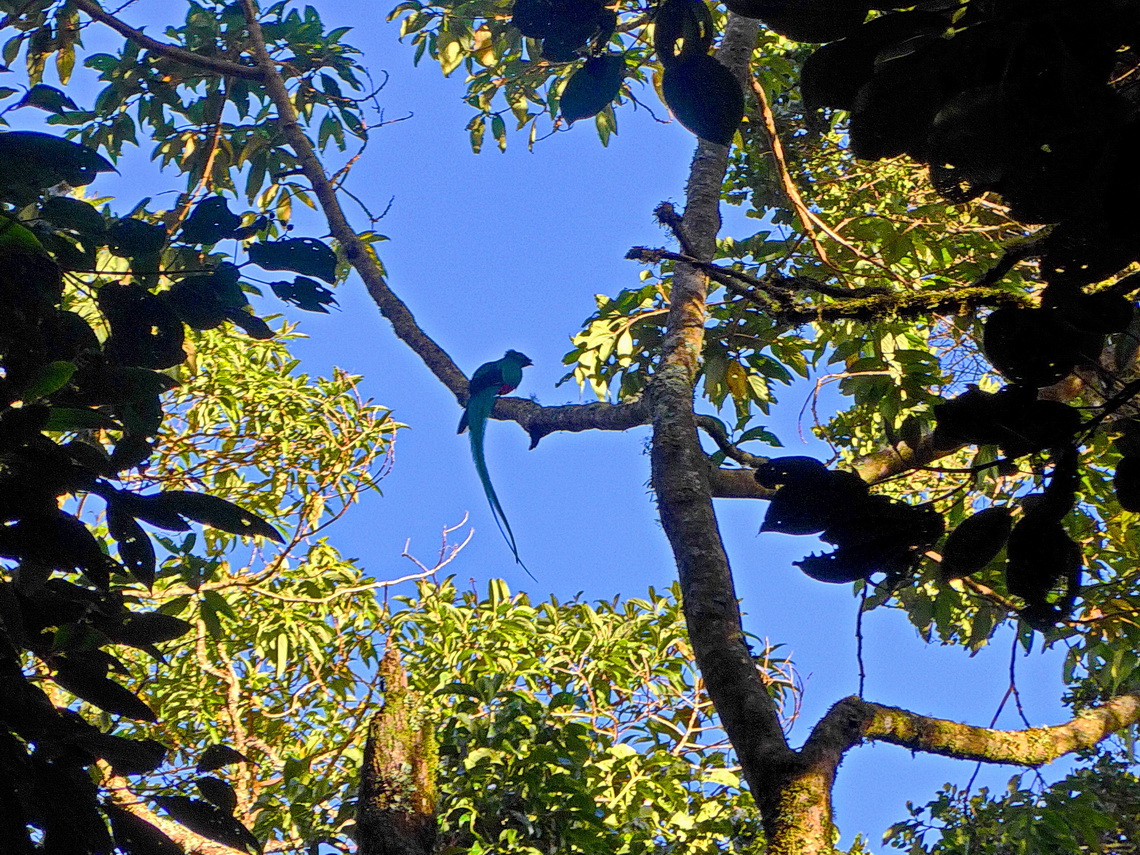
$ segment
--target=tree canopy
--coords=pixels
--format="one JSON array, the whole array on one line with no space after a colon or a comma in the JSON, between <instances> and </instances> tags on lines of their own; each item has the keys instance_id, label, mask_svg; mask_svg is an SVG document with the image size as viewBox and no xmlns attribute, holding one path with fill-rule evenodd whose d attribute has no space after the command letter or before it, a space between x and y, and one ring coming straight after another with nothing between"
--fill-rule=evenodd
<instances>
[{"instance_id":1,"label":"tree canopy","mask_svg":"<svg viewBox=\"0 0 1140 855\"><path fill-rule=\"evenodd\" d=\"M456 698L442 722L439 767L453 769L438 820L446 844L561 851L670 845L694 822L702 845L751 844L757 818L727 777L738 765L771 854L832 851L831 789L842 757L868 740L969 760L1035 767L1095 748L1140 720L1136 654L1137 356L1136 90L1140 4L1126 0L866 2L664 0L652 6L571 0L423 4L409 0L392 10L416 55L466 73L472 147L520 133L529 145L590 116L604 144L625 104L661 101L698 139L682 212L664 203L654 213L676 245L630 249L642 279L598 302L565 358L571 376L599 400L560 407L501 397L491 417L519 423L535 446L550 433L650 428L651 485L677 566L687 642L667 597L624 606L625 622L673 632L640 684L573 646L573 623L618 620L621 608L532 604L492 589L495 618L538 628L569 622L568 650L535 653L543 678L517 670L522 651L472 665L484 678L444 685L410 667L412 688ZM9 108L42 109L55 133L8 131L0 139L9 168L0 188L0 398L0 593L5 835L13 852L171 852L151 808L100 796L97 784L158 771L168 750L202 749L200 772L217 771L220 753L176 728L197 715L285 766L284 789L262 795L241 749L236 783L197 783L204 797L142 789L179 827L241 850L262 845L234 813L299 849L342 833L349 799L339 765L370 696L352 696L350 668L380 662L371 640L346 638L380 624L412 660L434 643L415 626L443 602L484 609L443 584L400 613L342 611L340 594L370 584L314 535L372 483L392 421L352 395L353 378L304 379L248 304L249 266L286 273L269 290L304 311L328 311L336 282L357 275L394 332L462 404L468 381L385 277L369 212L354 226L346 183L366 154L375 87L342 25L330 29L315 6L189 3L160 39L90 0L3 5L5 63L24 62L26 85L0 91ZM787 743L773 678L746 640L713 499L763 500L763 531L820 536L836 549L796 563L812 580L853 585L865 608L901 608L925 637L977 650L1001 627L1069 650L1063 677L1071 721L1013 732L947 721L853 697L838 700L798 750ZM1112 783L1078 772L1061 789L981 803L950 789L925 810L946 832L929 844L923 809L892 833L915 851L949 851L977 818L1050 826L1053 842L1024 833L1042 851L1064 839L1094 848L1129 841L1129 826L1105 822L1113 804L1134 804L1134 777L1111 751L1089 761ZM845 404L816 428L835 450L831 461L771 455L762 418L795 376L837 381ZM187 183L170 211L147 199L92 203L79 192L140 142ZM673 669L670 716L701 686L733 751L664 736L636 693ZM663 740L680 764L643 800L662 812L641 827L606 790L622 756L631 782L647 780ZM293 766L247 723L277 721L276 696L328 716L328 727L274 736L306 744ZM719 237L721 204L743 205L764 224L756 234ZM289 234L295 201L322 213L331 240ZM87 25L107 26L124 39L118 53L83 54ZM74 74L92 73L103 87L89 106L67 94ZM580 656L596 676L560 687L557 662ZM527 800L556 781L569 817ZM188 532L191 522L208 526L202 547L148 531ZM596 679L618 692L579 721ZM123 686L130 669L158 669L136 692ZM709 813L695 803L710 780L721 787ZM624 734L605 733L604 717L640 722ZM284 562L305 547L304 572L289 578ZM161 644L195 638L164 666ZM530 744L545 746L535 767L519 759ZM321 607L300 615L279 605L297 600ZM701 677L684 672L689 644Z\"/></svg>"}]
</instances>

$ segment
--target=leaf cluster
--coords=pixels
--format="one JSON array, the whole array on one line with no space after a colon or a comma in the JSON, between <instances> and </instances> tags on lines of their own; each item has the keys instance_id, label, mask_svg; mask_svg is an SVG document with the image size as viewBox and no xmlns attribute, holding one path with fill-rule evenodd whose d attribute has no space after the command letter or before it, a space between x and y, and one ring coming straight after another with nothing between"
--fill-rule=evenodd
<instances>
[{"instance_id":1,"label":"leaf cluster","mask_svg":"<svg viewBox=\"0 0 1140 855\"><path fill-rule=\"evenodd\" d=\"M3 605L0 653L7 689L3 718L6 823L4 849L16 853L49 850L150 852L166 839L153 826L101 801L87 770L104 761L116 775L148 774L162 763L168 751L143 730L133 740L119 735L126 719L154 723L156 710L123 682L141 662L123 649L135 648L162 663L159 645L187 634L192 624L167 613L140 610L141 590L155 586L164 571L149 527L186 533L194 522L227 534L283 541L281 533L257 514L202 489L190 472L153 493L135 473L145 469L158 442L178 379L171 373L194 353L191 330L209 330L229 320L261 340L274 335L265 322L253 315L236 266L204 252L201 246L255 235L269 223L232 214L221 197L210 197L193 208L171 243L166 226L145 216L117 218L83 200L48 190L62 184L80 187L113 167L87 146L38 132L7 132L0 139L10 178L0 190L0 312L6 317L0 336L0 595ZM261 265L335 280L335 258L329 247L306 238L259 242ZM228 811L207 824L216 838L255 848L256 843ZM88 497L101 499L105 524L96 528L84 510ZM185 810L210 813L218 808L178 802ZM80 714L76 701L99 712ZM288 252L297 243L305 253Z\"/></svg>"},{"instance_id":2,"label":"leaf cluster","mask_svg":"<svg viewBox=\"0 0 1140 855\"><path fill-rule=\"evenodd\" d=\"M1044 855L1056 852L1089 852L1134 853L1140 833L1136 818L1140 815L1140 783L1122 749L1104 751L1084 759L1080 767L1057 783L1044 787L1025 786L1022 775L1011 779L1006 793L991 793L984 788L974 795L953 786L946 786L932 801L920 807L910 806L911 819L894 824L884 837L884 841L913 855L938 855L968 851L985 855Z\"/></svg>"}]
</instances>

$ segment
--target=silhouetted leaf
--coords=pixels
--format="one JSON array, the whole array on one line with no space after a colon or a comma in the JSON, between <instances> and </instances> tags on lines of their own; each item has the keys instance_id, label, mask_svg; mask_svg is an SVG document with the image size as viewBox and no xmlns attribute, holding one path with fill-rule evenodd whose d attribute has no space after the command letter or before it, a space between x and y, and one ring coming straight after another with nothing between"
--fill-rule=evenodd
<instances>
[{"instance_id":1,"label":"silhouetted leaf","mask_svg":"<svg viewBox=\"0 0 1140 855\"><path fill-rule=\"evenodd\" d=\"M153 722L157 721L157 717L152 709L132 692L119 684L101 675L91 672L80 664L61 658L57 663L57 672L53 679L61 686L78 697L107 712L141 721Z\"/></svg>"},{"instance_id":2,"label":"silhouetted leaf","mask_svg":"<svg viewBox=\"0 0 1140 855\"><path fill-rule=\"evenodd\" d=\"M805 456L785 456L771 459L757 468L754 474L755 479L761 486L772 489L791 481L815 477L826 477L827 470L825 465L817 459Z\"/></svg>"},{"instance_id":3,"label":"silhouetted leaf","mask_svg":"<svg viewBox=\"0 0 1140 855\"><path fill-rule=\"evenodd\" d=\"M138 494L114 488L104 483L96 485L95 491L107 501L117 512L121 512L160 528L172 531L189 531L189 526L178 512L165 498L164 493L148 494Z\"/></svg>"},{"instance_id":4,"label":"silhouetted leaf","mask_svg":"<svg viewBox=\"0 0 1140 855\"><path fill-rule=\"evenodd\" d=\"M110 821L115 843L126 855L183 855L183 849L163 832L148 822L109 802L103 802L102 809Z\"/></svg>"},{"instance_id":5,"label":"silhouetted leaf","mask_svg":"<svg viewBox=\"0 0 1140 855\"><path fill-rule=\"evenodd\" d=\"M230 533L247 536L264 536L277 543L284 543L284 539L280 532L260 517L245 510L230 502L207 494L184 491L164 491L161 495L164 506L186 518Z\"/></svg>"},{"instance_id":6,"label":"silhouetted leaf","mask_svg":"<svg viewBox=\"0 0 1140 855\"><path fill-rule=\"evenodd\" d=\"M205 776L196 779L195 784L202 796L219 808L229 814L233 814L237 806L237 796L232 786L223 780L212 776Z\"/></svg>"},{"instance_id":7,"label":"silhouetted leaf","mask_svg":"<svg viewBox=\"0 0 1140 855\"><path fill-rule=\"evenodd\" d=\"M849 126L851 150L856 157L864 159L882 159L905 153L925 163L927 142L930 126L943 101L943 65L950 50L945 39L933 39L913 53L876 64L872 79L861 87L852 104Z\"/></svg>"},{"instance_id":8,"label":"silhouetted leaf","mask_svg":"<svg viewBox=\"0 0 1140 855\"><path fill-rule=\"evenodd\" d=\"M1042 306L1053 311L1059 322L1078 331L1096 336L1120 333L1127 329L1133 318L1134 306L1131 301L1121 295L1103 291L1090 294L1078 288L1067 286L1050 285L1042 293Z\"/></svg>"},{"instance_id":9,"label":"silhouetted leaf","mask_svg":"<svg viewBox=\"0 0 1140 855\"><path fill-rule=\"evenodd\" d=\"M530 38L541 39L553 30L556 20L561 16L560 7L552 0L516 0L512 8L511 24L517 28L523 36Z\"/></svg>"},{"instance_id":10,"label":"silhouetted leaf","mask_svg":"<svg viewBox=\"0 0 1140 855\"><path fill-rule=\"evenodd\" d=\"M113 641L132 646L151 645L177 639L185 635L193 629L192 625L183 619L160 612L131 612L118 627L104 629L105 634Z\"/></svg>"},{"instance_id":11,"label":"silhouetted leaf","mask_svg":"<svg viewBox=\"0 0 1140 855\"><path fill-rule=\"evenodd\" d=\"M824 107L851 110L860 88L870 80L874 72L876 59L884 49L905 40L916 46L924 37L937 38L947 27L948 22L944 16L921 11L883 15L864 24L848 37L822 46L815 51L805 60L801 70L800 85L804 106L809 110Z\"/></svg>"},{"instance_id":12,"label":"silhouetted leaf","mask_svg":"<svg viewBox=\"0 0 1140 855\"><path fill-rule=\"evenodd\" d=\"M292 282L277 281L270 284L274 293L281 299L292 304L305 311L328 313L326 306L333 306L337 305L332 291L314 280L306 277L299 276ZM565 107L565 92L563 98L563 110Z\"/></svg>"},{"instance_id":13,"label":"silhouetted leaf","mask_svg":"<svg viewBox=\"0 0 1140 855\"><path fill-rule=\"evenodd\" d=\"M35 823L43 830L42 853L81 853L85 855L111 855L113 844L106 825L98 809L98 791L88 772L74 757L52 756L47 752L35 752L31 758L38 811Z\"/></svg>"},{"instance_id":14,"label":"silhouetted leaf","mask_svg":"<svg viewBox=\"0 0 1140 855\"><path fill-rule=\"evenodd\" d=\"M221 240L232 237L241 224L241 217L231 212L226 199L220 196L211 196L199 202L184 223L177 237L182 242L191 244L212 245Z\"/></svg>"},{"instance_id":15,"label":"silhouetted leaf","mask_svg":"<svg viewBox=\"0 0 1140 855\"><path fill-rule=\"evenodd\" d=\"M140 436L128 434L122 437L115 445L110 457L109 463L113 471L119 472L144 463L151 456L154 447L153 443Z\"/></svg>"},{"instance_id":16,"label":"silhouetted leaf","mask_svg":"<svg viewBox=\"0 0 1140 855\"><path fill-rule=\"evenodd\" d=\"M516 0L512 22L522 31L542 34L529 37L542 39L541 52L543 59L552 62L570 62L578 59L592 38L597 45L605 44L616 27L616 16L612 9L607 9L597 0Z\"/></svg>"},{"instance_id":17,"label":"silhouetted leaf","mask_svg":"<svg viewBox=\"0 0 1140 855\"><path fill-rule=\"evenodd\" d=\"M248 247L250 261L266 270L288 270L304 275L313 276L329 283L335 283L336 256L330 248L320 241L310 238L296 238L255 243Z\"/></svg>"},{"instance_id":18,"label":"silhouetted leaf","mask_svg":"<svg viewBox=\"0 0 1140 855\"><path fill-rule=\"evenodd\" d=\"M727 0L724 5L731 11L744 17L761 19L768 28L795 41L808 42L826 42L843 38L857 32L871 5L863 0Z\"/></svg>"},{"instance_id":19,"label":"silhouetted leaf","mask_svg":"<svg viewBox=\"0 0 1140 855\"><path fill-rule=\"evenodd\" d=\"M1043 515L1028 512L1013 528L1008 539L1006 580L1009 592L1031 603L1044 603L1048 595L1062 579L1071 578L1078 573L1081 565L1081 551L1060 522Z\"/></svg>"},{"instance_id":20,"label":"silhouetted leaf","mask_svg":"<svg viewBox=\"0 0 1140 855\"><path fill-rule=\"evenodd\" d=\"M107 229L106 221L100 212L88 202L67 196L51 196L42 203L40 210L40 217L48 221L56 228L70 231L89 241L98 244L105 240Z\"/></svg>"},{"instance_id":21,"label":"silhouetted leaf","mask_svg":"<svg viewBox=\"0 0 1140 855\"><path fill-rule=\"evenodd\" d=\"M590 58L569 78L560 100L560 113L569 123L596 115L617 97L624 79L626 67L624 57L619 54L608 54Z\"/></svg>"},{"instance_id":22,"label":"silhouetted leaf","mask_svg":"<svg viewBox=\"0 0 1140 855\"><path fill-rule=\"evenodd\" d=\"M837 517L867 498L867 486L855 473L825 469L819 473L807 467L807 474L800 477L788 478L771 499L760 531L799 535L819 533L835 523Z\"/></svg>"},{"instance_id":23,"label":"silhouetted leaf","mask_svg":"<svg viewBox=\"0 0 1140 855\"><path fill-rule=\"evenodd\" d=\"M110 505L107 512L107 522L109 534L117 542L120 561L137 581L149 588L153 586L156 569L156 558L154 548L149 536L136 521L134 517L124 511L120 505Z\"/></svg>"},{"instance_id":24,"label":"silhouetted leaf","mask_svg":"<svg viewBox=\"0 0 1140 855\"><path fill-rule=\"evenodd\" d=\"M964 203L997 186L1005 174L1008 164L1019 157L1024 146L1020 130L1011 118L1011 109L1002 90L997 85L971 88L954 96L934 116L928 138L931 183L944 198L955 204Z\"/></svg>"},{"instance_id":25,"label":"silhouetted leaf","mask_svg":"<svg viewBox=\"0 0 1140 855\"><path fill-rule=\"evenodd\" d=\"M1037 399L1035 391L1024 387L1007 387L996 393L986 393L972 386L966 393L948 401L935 405L936 426L933 437L934 447L950 449L963 444L999 444L1006 456L1017 457L1064 443L1079 429L1081 422L1079 411L1058 401Z\"/></svg>"},{"instance_id":26,"label":"silhouetted leaf","mask_svg":"<svg viewBox=\"0 0 1140 855\"><path fill-rule=\"evenodd\" d=\"M153 739L135 740L101 732L94 727L76 736L76 741L93 754L107 761L113 768L115 774L125 776L145 774L157 769L166 757L167 748Z\"/></svg>"},{"instance_id":27,"label":"silhouetted leaf","mask_svg":"<svg viewBox=\"0 0 1140 855\"><path fill-rule=\"evenodd\" d=\"M64 182L75 188L91 183L99 173L116 171L111 163L91 148L48 134L31 131L11 131L0 134L0 161L7 166L0 178L0 188L19 188L40 191Z\"/></svg>"},{"instance_id":28,"label":"silhouetted leaf","mask_svg":"<svg viewBox=\"0 0 1140 855\"><path fill-rule=\"evenodd\" d=\"M226 308L218 298L210 278L206 276L194 276L177 281L163 295L182 322L196 330L206 330L216 328L226 320Z\"/></svg>"},{"instance_id":29,"label":"silhouetted leaf","mask_svg":"<svg viewBox=\"0 0 1140 855\"><path fill-rule=\"evenodd\" d=\"M1135 513L1140 513L1140 457L1126 456L1119 461L1113 479L1113 483L1117 499L1123 509Z\"/></svg>"},{"instance_id":30,"label":"silhouetted leaf","mask_svg":"<svg viewBox=\"0 0 1140 855\"><path fill-rule=\"evenodd\" d=\"M75 312L58 310L50 313L42 319L40 330L54 357L74 362L80 357L100 351L100 343L91 326L85 319Z\"/></svg>"},{"instance_id":31,"label":"silhouetted leaf","mask_svg":"<svg viewBox=\"0 0 1140 855\"><path fill-rule=\"evenodd\" d=\"M1010 533L1012 522L1011 510L1006 507L991 507L982 510L963 520L949 536L943 548L941 568L942 578L947 579L967 577L987 566L998 554L1005 545Z\"/></svg>"},{"instance_id":32,"label":"silhouetted leaf","mask_svg":"<svg viewBox=\"0 0 1140 855\"><path fill-rule=\"evenodd\" d=\"M234 239L243 241L253 237L258 233L266 229L270 224L270 218L264 215L256 217L249 225L239 227L234 230L231 236Z\"/></svg>"},{"instance_id":33,"label":"silhouetted leaf","mask_svg":"<svg viewBox=\"0 0 1140 855\"><path fill-rule=\"evenodd\" d=\"M707 54L712 46L713 26L711 13L703 0L661 0L654 21L654 49L660 62L666 66L692 57L699 54Z\"/></svg>"},{"instance_id":34,"label":"silhouetted leaf","mask_svg":"<svg viewBox=\"0 0 1140 855\"><path fill-rule=\"evenodd\" d=\"M250 762L249 758L244 754L226 745L216 744L206 748L196 766L196 772L202 773L216 770L232 764Z\"/></svg>"},{"instance_id":35,"label":"silhouetted leaf","mask_svg":"<svg viewBox=\"0 0 1140 855\"><path fill-rule=\"evenodd\" d=\"M878 571L887 574L886 584L892 585L913 569L924 552L938 540L944 529L943 517L930 505L915 506L880 496L867 495L862 501L855 499L837 507L831 514L831 520L821 538L837 547L831 555L832 566L828 568L816 561L816 571L828 569L837 577L840 573L862 579Z\"/></svg>"},{"instance_id":36,"label":"silhouetted leaf","mask_svg":"<svg viewBox=\"0 0 1140 855\"><path fill-rule=\"evenodd\" d=\"M125 366L159 369L169 368L182 363L186 357L183 347L185 332L182 322L166 302L138 284L123 285L109 282L98 291L98 306L111 325L111 335L105 346L105 352L109 358Z\"/></svg>"},{"instance_id":37,"label":"silhouetted leaf","mask_svg":"<svg viewBox=\"0 0 1140 855\"><path fill-rule=\"evenodd\" d=\"M740 84L730 71L711 55L700 54L666 67L662 77L662 91L667 105L681 124L702 139L722 145L730 145L744 114L744 99Z\"/></svg>"},{"instance_id":38,"label":"silhouetted leaf","mask_svg":"<svg viewBox=\"0 0 1140 855\"><path fill-rule=\"evenodd\" d=\"M226 317L253 338L260 340L267 340L274 337L274 332L265 321L249 312L241 309L232 308L226 310Z\"/></svg>"},{"instance_id":39,"label":"silhouetted leaf","mask_svg":"<svg viewBox=\"0 0 1140 855\"><path fill-rule=\"evenodd\" d=\"M984 322L983 351L995 368L1012 381L1039 388L1059 381L1070 373L1081 355L1080 343L1072 333L1065 330L1050 312L1038 308L1004 307L992 312Z\"/></svg>"},{"instance_id":40,"label":"silhouetted leaf","mask_svg":"<svg viewBox=\"0 0 1140 855\"><path fill-rule=\"evenodd\" d=\"M47 428L51 411L45 404L30 404L17 408L11 408L0 411L0 448L15 448L31 440Z\"/></svg>"},{"instance_id":41,"label":"silhouetted leaf","mask_svg":"<svg viewBox=\"0 0 1140 855\"><path fill-rule=\"evenodd\" d=\"M866 562L850 559L839 551L819 555L813 554L793 563L806 575L816 581L834 584L852 583L870 576L876 571L877 567Z\"/></svg>"},{"instance_id":42,"label":"silhouetted leaf","mask_svg":"<svg viewBox=\"0 0 1140 855\"><path fill-rule=\"evenodd\" d=\"M161 224L153 224L137 218L124 218L116 221L110 226L108 233L108 248L114 255L125 258L132 258L156 254L161 251L166 241L166 230Z\"/></svg>"},{"instance_id":43,"label":"silhouetted leaf","mask_svg":"<svg viewBox=\"0 0 1140 855\"><path fill-rule=\"evenodd\" d=\"M58 88L44 84L36 84L31 87L15 106L15 108L26 107L33 107L54 113L78 109L74 101Z\"/></svg>"},{"instance_id":44,"label":"silhouetted leaf","mask_svg":"<svg viewBox=\"0 0 1140 855\"><path fill-rule=\"evenodd\" d=\"M45 513L27 513L21 516L15 524L0 528L0 555L27 561L62 570L81 569L97 584L105 584L112 561L100 550L98 543L85 525L73 516L61 511Z\"/></svg>"}]
</instances>

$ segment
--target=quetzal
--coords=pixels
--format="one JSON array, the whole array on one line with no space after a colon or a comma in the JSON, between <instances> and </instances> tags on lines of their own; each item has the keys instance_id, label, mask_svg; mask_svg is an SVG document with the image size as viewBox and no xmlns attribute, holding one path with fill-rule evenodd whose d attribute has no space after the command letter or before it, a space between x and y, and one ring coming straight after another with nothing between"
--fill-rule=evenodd
<instances>
[{"instance_id":1,"label":"quetzal","mask_svg":"<svg viewBox=\"0 0 1140 855\"><path fill-rule=\"evenodd\" d=\"M462 433L470 427L471 450L476 469L496 521L517 562L534 578L519 557L515 539L490 480L485 460L484 443L486 424L493 408L496 397L507 394L517 388L522 379L522 369L533 364L527 356L515 350L508 350L501 359L483 364L472 375L469 382L469 398L459 424L457 433Z\"/></svg>"}]
</instances>

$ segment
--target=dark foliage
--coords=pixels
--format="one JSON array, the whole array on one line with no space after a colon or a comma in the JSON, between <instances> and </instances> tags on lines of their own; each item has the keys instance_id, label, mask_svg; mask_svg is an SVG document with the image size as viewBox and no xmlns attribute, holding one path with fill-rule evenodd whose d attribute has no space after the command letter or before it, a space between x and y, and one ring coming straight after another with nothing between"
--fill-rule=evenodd
<instances>
[{"instance_id":1,"label":"dark foliage","mask_svg":"<svg viewBox=\"0 0 1140 855\"><path fill-rule=\"evenodd\" d=\"M141 495L115 484L122 472L146 464L163 420L163 395L177 384L164 371L185 361L185 326L204 330L229 320L257 338L273 334L251 311L235 265L194 254L177 256L183 277L162 291L158 269L169 256L167 228L142 214L114 221L86 202L46 192L62 180L81 186L111 166L90 149L46 134L0 133L0 146L9 179L0 185L0 418L0 816L0 852L53 852L142 855L177 853L179 847L143 820L101 799L88 767L101 758L120 776L147 773L161 766L167 750L156 741L115 735L115 718L155 722L156 710L123 683L129 671L112 651L119 645L140 649L161 663L160 644L182 637L191 625L167 614L137 611L131 585L152 585L158 571L154 544L144 525L179 531L196 522L236 534L283 540L268 522L222 499L183 490ZM225 809L231 799L210 778L199 786L213 804L170 795L160 804L202 834L254 852L259 844ZM66 270L92 270L100 246L130 260L138 275L97 284L97 306L109 335L102 340L87 318L68 308L63 281ZM265 265L335 280L335 255L318 241L296 239L263 244L256 256ZM202 244L251 235L221 199L199 202L179 233L181 242ZM77 498L101 498L109 539L105 541L78 515ZM323 286L299 276L293 301L320 308L334 301ZM216 745L201 763L206 770L245 758ZM41 686L48 679L74 699L73 708L57 706ZM106 731L84 717L79 701L98 709Z\"/></svg>"},{"instance_id":2,"label":"dark foliage","mask_svg":"<svg viewBox=\"0 0 1140 855\"><path fill-rule=\"evenodd\" d=\"M1029 256L1039 258L1039 305L998 307L984 321L983 354L1010 385L993 394L975 387L934 407L933 447L940 453L969 445L997 446L1004 458L991 465L1006 467L1027 456L1039 471L1047 459L1053 466L1043 493L1023 497L1016 507L987 507L964 520L942 546L943 580L968 577L992 564L1005 548L1004 575L1008 593L1025 603L1019 614L1030 627L1044 630L1067 618L1080 588L1083 559L1064 521L1076 503L1082 446L1097 428L1122 433L1114 485L1122 509L1140 512L1140 440L1123 412L1136 387L1113 381L1120 390L1093 419L1042 390L1079 372L1104 373L1106 344L1116 353L1134 353L1136 275L1102 286L1140 259L1140 169L1134 156L1140 137L1140 91L1133 80L1140 63L1140 4L1137 0L881 3L860 0L732 0L727 6L799 41L830 42L814 50L803 66L801 89L806 110L847 109L850 149L859 158L876 159L905 155L927 164L932 185L948 202L961 205L989 191L1000 196L1016 221L1052 226L1038 234ZM935 542L942 528L932 520L904 551L903 517L843 486L845 482L818 464L789 459L764 466L756 475L762 486L778 487L763 529L795 533L821 533L837 550L799 563L806 573L824 581L855 581L881 569L891 580L909 571L918 551Z\"/></svg>"}]
</instances>

